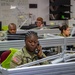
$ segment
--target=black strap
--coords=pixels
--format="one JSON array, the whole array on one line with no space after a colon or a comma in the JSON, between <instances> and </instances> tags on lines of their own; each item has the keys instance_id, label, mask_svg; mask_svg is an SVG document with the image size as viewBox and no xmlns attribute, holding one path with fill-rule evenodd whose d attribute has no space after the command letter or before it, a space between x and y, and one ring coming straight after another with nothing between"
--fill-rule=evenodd
<instances>
[{"instance_id":1,"label":"black strap","mask_svg":"<svg viewBox=\"0 0 75 75\"><path fill-rule=\"evenodd\" d=\"M28 59L32 60L33 61L30 57L27 57L25 56L23 48L22 47L22 51L24 55L23 58L24 58L25 57L26 58L26 62L29 63ZM23 61L23 60L22 58L22 63Z\"/></svg>"}]
</instances>

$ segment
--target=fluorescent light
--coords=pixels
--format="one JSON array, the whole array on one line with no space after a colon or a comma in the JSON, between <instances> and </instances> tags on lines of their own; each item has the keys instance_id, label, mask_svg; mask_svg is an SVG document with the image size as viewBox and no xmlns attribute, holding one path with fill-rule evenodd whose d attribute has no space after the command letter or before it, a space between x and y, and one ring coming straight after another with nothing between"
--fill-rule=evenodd
<instances>
[{"instance_id":1,"label":"fluorescent light","mask_svg":"<svg viewBox=\"0 0 75 75\"><path fill-rule=\"evenodd\" d=\"M13 6L11 5L10 9L16 9L16 6Z\"/></svg>"}]
</instances>

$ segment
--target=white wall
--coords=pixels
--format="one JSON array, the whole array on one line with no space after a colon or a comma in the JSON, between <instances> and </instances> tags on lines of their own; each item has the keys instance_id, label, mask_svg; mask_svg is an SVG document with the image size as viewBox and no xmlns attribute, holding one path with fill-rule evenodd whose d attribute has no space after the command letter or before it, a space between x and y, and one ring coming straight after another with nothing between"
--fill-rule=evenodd
<instances>
[{"instance_id":1,"label":"white wall","mask_svg":"<svg viewBox=\"0 0 75 75\"><path fill-rule=\"evenodd\" d=\"M2 21L2 25L8 25L8 24L13 22L14 23L17 25L18 28L19 24L21 25L23 23L20 23L24 20L22 19L26 20L25 19L24 15L25 17L27 13L28 14L29 11L27 10L29 9L28 6L28 0L0 0L0 21ZM18 7L14 9L10 9L11 5L14 6Z\"/></svg>"},{"instance_id":2,"label":"white wall","mask_svg":"<svg viewBox=\"0 0 75 75\"><path fill-rule=\"evenodd\" d=\"M48 23L49 23L49 0L28 0L29 4L37 4L37 8L31 8L29 9L29 13L32 13L34 18L33 19L33 23L36 19L36 18L40 16L41 17Z\"/></svg>"}]
</instances>

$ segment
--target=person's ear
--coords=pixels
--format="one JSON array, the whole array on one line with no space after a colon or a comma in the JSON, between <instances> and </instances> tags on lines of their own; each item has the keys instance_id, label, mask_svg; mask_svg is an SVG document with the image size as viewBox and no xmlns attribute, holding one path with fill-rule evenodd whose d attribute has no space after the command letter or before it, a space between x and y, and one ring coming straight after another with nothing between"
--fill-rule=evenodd
<instances>
[{"instance_id":1,"label":"person's ear","mask_svg":"<svg viewBox=\"0 0 75 75\"><path fill-rule=\"evenodd\" d=\"M65 30L63 30L63 33L65 33Z\"/></svg>"}]
</instances>

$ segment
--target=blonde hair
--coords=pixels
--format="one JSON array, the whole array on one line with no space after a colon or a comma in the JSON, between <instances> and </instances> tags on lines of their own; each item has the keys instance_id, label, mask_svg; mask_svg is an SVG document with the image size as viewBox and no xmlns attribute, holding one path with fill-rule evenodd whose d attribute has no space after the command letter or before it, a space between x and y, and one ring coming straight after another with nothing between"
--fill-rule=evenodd
<instances>
[{"instance_id":1,"label":"blonde hair","mask_svg":"<svg viewBox=\"0 0 75 75\"><path fill-rule=\"evenodd\" d=\"M43 24L43 18L41 17L39 17L38 16L37 21L41 21Z\"/></svg>"}]
</instances>

